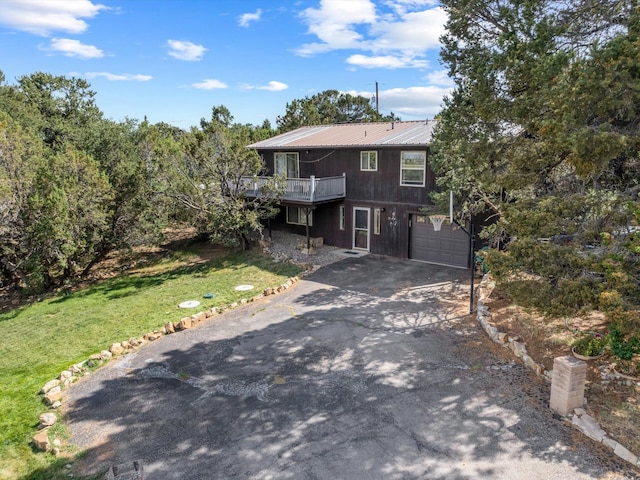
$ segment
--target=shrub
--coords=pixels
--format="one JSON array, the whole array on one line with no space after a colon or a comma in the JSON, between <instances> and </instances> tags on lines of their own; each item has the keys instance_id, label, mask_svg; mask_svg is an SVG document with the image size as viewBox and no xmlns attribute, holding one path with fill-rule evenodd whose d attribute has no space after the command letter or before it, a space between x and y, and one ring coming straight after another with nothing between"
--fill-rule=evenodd
<instances>
[{"instance_id":1,"label":"shrub","mask_svg":"<svg viewBox=\"0 0 640 480\"><path fill-rule=\"evenodd\" d=\"M622 329L619 323L615 322L610 325L609 340L610 346L612 351L615 356L622 360L631 360L635 354L640 353L640 339L634 335L628 336L626 339Z\"/></svg>"}]
</instances>

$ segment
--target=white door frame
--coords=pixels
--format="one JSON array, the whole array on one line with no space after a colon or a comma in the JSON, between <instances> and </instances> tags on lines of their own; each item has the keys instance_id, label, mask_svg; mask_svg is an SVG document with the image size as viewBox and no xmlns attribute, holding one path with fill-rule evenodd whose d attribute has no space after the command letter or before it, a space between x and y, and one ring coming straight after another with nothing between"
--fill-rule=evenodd
<instances>
[{"instance_id":1,"label":"white door frame","mask_svg":"<svg viewBox=\"0 0 640 480\"><path fill-rule=\"evenodd\" d=\"M371 230L371 208L367 207L353 207L353 219L352 240L353 250L366 250L367 252L370 250ZM361 229L356 228L356 211L367 211L367 228L365 229L359 228ZM366 249L360 247L356 247L356 231L366 231L367 238L367 242Z\"/></svg>"}]
</instances>

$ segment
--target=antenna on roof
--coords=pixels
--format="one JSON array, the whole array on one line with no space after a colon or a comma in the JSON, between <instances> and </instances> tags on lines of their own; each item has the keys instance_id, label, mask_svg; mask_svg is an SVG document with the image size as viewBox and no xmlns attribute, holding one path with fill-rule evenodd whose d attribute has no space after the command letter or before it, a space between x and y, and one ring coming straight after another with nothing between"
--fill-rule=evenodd
<instances>
[{"instance_id":1,"label":"antenna on roof","mask_svg":"<svg viewBox=\"0 0 640 480\"><path fill-rule=\"evenodd\" d=\"M379 118L379 96L378 83L376 80L375 84L376 90L375 96L376 108L376 113Z\"/></svg>"}]
</instances>

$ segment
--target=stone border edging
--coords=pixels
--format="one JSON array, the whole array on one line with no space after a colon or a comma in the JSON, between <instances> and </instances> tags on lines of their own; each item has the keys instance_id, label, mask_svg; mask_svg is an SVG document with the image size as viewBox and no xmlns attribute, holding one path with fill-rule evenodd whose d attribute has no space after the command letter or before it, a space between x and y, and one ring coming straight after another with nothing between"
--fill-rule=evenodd
<instances>
[{"instance_id":1,"label":"stone border edging","mask_svg":"<svg viewBox=\"0 0 640 480\"><path fill-rule=\"evenodd\" d=\"M313 267L307 266L306 270L297 276L291 277L284 283L277 287L269 287L264 289L262 293L249 298L243 298L226 306L216 307L184 317L176 322L168 322L158 330L151 331L140 337L132 337L127 340L111 344L109 348L92 355L85 361L72 365L68 369L61 372L56 378L46 382L39 392L43 396L43 401L52 411L62 406L63 390L70 386L82 377L90 375L92 370L104 364L115 357L126 354L161 337L194 327L203 321L242 305L259 300L265 297L281 293L290 288L304 276L315 271ZM56 438L50 441L48 434L49 429L57 422L57 415L50 411L41 414L39 418L38 433L31 437L32 443L36 449L47 452L51 452L57 456L61 454L62 439Z\"/></svg>"},{"instance_id":2,"label":"stone border edging","mask_svg":"<svg viewBox=\"0 0 640 480\"><path fill-rule=\"evenodd\" d=\"M489 309L485 303L495 287L495 283L488 272L483 277L478 288L476 317L486 334L496 343L510 350L538 375L544 376L547 381L551 381L553 372L545 370L544 366L536 362L527 354L525 345L514 338L508 337L506 333L500 331L489 322L490 316ZM575 428L590 438L606 446L618 457L636 467L640 467L640 458L618 442L610 438L607 434L592 417L587 414L584 408L576 408L572 414L568 414L565 418Z\"/></svg>"}]
</instances>

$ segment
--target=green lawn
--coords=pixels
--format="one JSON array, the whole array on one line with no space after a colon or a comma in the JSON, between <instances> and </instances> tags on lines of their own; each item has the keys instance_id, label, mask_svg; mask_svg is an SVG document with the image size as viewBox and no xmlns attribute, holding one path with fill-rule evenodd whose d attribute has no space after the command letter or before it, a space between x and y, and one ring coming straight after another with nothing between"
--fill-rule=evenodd
<instances>
[{"instance_id":1,"label":"green lawn","mask_svg":"<svg viewBox=\"0 0 640 480\"><path fill-rule=\"evenodd\" d=\"M0 361L0 479L67 479L64 467L65 461L57 461L51 454L33 454L29 444L40 414L46 409L38 392L42 385L73 364L84 360L115 342L142 335L163 325L168 321L177 321L183 316L215 306L227 305L242 298L258 294L265 288L279 285L302 270L288 263L275 263L268 258L253 252L234 253L206 263L194 263L199 257L184 250L131 274L105 281L82 290L52 298L1 314ZM182 310L177 305L184 300L198 300L202 303L196 310ZM251 284L256 288L248 293L236 291L234 287L241 284ZM202 298L205 293L214 293L214 299Z\"/></svg>"}]
</instances>

